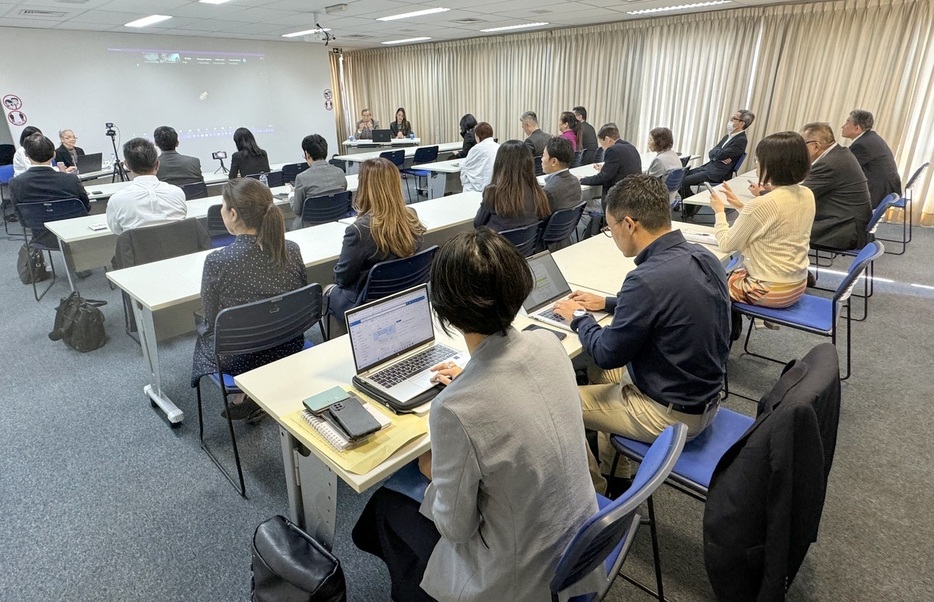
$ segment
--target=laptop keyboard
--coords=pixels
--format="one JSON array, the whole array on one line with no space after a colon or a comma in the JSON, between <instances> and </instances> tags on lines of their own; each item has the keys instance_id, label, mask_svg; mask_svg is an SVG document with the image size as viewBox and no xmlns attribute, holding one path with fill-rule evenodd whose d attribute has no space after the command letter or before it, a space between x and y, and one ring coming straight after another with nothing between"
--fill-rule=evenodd
<instances>
[{"instance_id":1,"label":"laptop keyboard","mask_svg":"<svg viewBox=\"0 0 934 602\"><path fill-rule=\"evenodd\" d=\"M442 345L436 345L393 365L370 376L371 380L386 388L390 388L412 376L446 359L457 355L457 351Z\"/></svg>"},{"instance_id":2,"label":"laptop keyboard","mask_svg":"<svg viewBox=\"0 0 934 602\"><path fill-rule=\"evenodd\" d=\"M566 322L566 320L558 314L552 309L548 309L538 313L539 316L546 319L553 320L559 322Z\"/></svg>"}]
</instances>

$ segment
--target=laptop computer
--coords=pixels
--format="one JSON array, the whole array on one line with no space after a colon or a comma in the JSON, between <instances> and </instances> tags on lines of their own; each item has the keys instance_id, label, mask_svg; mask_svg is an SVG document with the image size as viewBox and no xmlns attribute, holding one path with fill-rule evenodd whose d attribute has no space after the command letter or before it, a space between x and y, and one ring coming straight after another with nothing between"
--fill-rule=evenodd
<instances>
[{"instance_id":1,"label":"laptop computer","mask_svg":"<svg viewBox=\"0 0 934 602\"><path fill-rule=\"evenodd\" d=\"M102 153L95 153L93 154L78 155L76 165L79 173L88 173L102 170Z\"/></svg>"},{"instance_id":2,"label":"laptop computer","mask_svg":"<svg viewBox=\"0 0 934 602\"><path fill-rule=\"evenodd\" d=\"M436 343L427 283L346 311L345 318L357 375L352 379L355 386L397 411L409 411L429 401L441 390L440 386L430 381L432 375L429 368L443 361L453 361L462 366L469 360L469 354Z\"/></svg>"},{"instance_id":3,"label":"laptop computer","mask_svg":"<svg viewBox=\"0 0 934 602\"><path fill-rule=\"evenodd\" d=\"M529 317L535 320L570 331L570 321L565 320L552 310L554 303L569 296L572 292L567 282L549 251L544 251L528 258L528 262L533 274L534 286L532 291L523 303L523 307ZM590 312L594 317L598 321L607 316L606 312Z\"/></svg>"},{"instance_id":4,"label":"laptop computer","mask_svg":"<svg viewBox=\"0 0 934 602\"><path fill-rule=\"evenodd\" d=\"M391 130L387 129L374 129L372 132L372 138L373 142L390 142L392 139L392 135Z\"/></svg>"}]
</instances>

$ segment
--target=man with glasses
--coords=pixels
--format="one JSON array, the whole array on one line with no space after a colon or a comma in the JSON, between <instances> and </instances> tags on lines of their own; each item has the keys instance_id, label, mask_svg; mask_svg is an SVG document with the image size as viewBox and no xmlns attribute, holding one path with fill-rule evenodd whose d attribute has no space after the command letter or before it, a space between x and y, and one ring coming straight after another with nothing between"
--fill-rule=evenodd
<instances>
[{"instance_id":1,"label":"man with glasses","mask_svg":"<svg viewBox=\"0 0 934 602\"><path fill-rule=\"evenodd\" d=\"M590 456L591 475L598 493L606 490L605 474L609 474L614 455L606 433L615 433L650 443L668 426L681 421L688 426L688 439L698 436L710 423L717 412L729 348L730 306L724 269L716 257L701 246L688 243L680 231L672 231L667 187L656 177L640 174L626 178L612 188L607 196L605 235L612 237L618 249L636 263L614 298L578 291L555 305L554 311L569 322L591 359L587 374L593 384L580 387L585 427L599 432L601 466ZM611 324L601 328L587 311L610 311L613 315Z\"/></svg>"},{"instance_id":2,"label":"man with glasses","mask_svg":"<svg viewBox=\"0 0 934 602\"><path fill-rule=\"evenodd\" d=\"M884 140L873 130L874 120L871 112L857 109L851 111L841 129L842 137L853 140L849 148L858 161L868 181L871 205L873 210L889 193L902 193L900 175L892 151Z\"/></svg>"},{"instance_id":3,"label":"man with glasses","mask_svg":"<svg viewBox=\"0 0 934 602\"><path fill-rule=\"evenodd\" d=\"M85 155L84 150L76 146L77 137L72 130L69 129L59 130L61 144L56 150L55 160L58 164L61 171L72 172L76 171L77 157Z\"/></svg>"},{"instance_id":4,"label":"man with glasses","mask_svg":"<svg viewBox=\"0 0 934 602\"><path fill-rule=\"evenodd\" d=\"M861 248L867 243L867 225L871 215L870 195L866 177L856 158L850 150L836 144L832 128L826 123L809 123L802 128L801 133L807 146L811 164L810 173L802 184L813 191L815 199L815 213L810 242L811 246L840 250L849 250Z\"/></svg>"}]
</instances>

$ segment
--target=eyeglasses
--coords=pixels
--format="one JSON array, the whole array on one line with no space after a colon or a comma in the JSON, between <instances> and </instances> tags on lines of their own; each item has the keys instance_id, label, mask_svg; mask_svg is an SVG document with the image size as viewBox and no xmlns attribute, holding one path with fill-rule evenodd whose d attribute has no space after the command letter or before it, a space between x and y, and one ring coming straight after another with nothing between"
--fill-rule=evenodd
<instances>
[{"instance_id":1,"label":"eyeglasses","mask_svg":"<svg viewBox=\"0 0 934 602\"><path fill-rule=\"evenodd\" d=\"M809 141L805 141L806 146L808 144L814 143L820 145L820 142L816 140L811 140Z\"/></svg>"},{"instance_id":2,"label":"eyeglasses","mask_svg":"<svg viewBox=\"0 0 934 602\"><path fill-rule=\"evenodd\" d=\"M607 226L603 226L600 230L601 233L608 237L612 237L612 232L611 228L608 224Z\"/></svg>"},{"instance_id":3,"label":"eyeglasses","mask_svg":"<svg viewBox=\"0 0 934 602\"><path fill-rule=\"evenodd\" d=\"M734 122L741 122L742 120L741 118L731 117L731 121Z\"/></svg>"}]
</instances>

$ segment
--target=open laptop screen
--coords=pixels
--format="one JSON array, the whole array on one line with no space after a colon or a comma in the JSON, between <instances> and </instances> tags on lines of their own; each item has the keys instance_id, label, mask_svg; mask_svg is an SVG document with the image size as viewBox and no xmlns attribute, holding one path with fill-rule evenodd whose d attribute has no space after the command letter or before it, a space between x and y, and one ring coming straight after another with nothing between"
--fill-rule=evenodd
<instances>
[{"instance_id":1,"label":"open laptop screen","mask_svg":"<svg viewBox=\"0 0 934 602\"><path fill-rule=\"evenodd\" d=\"M376 301L346 312L347 325L356 368L358 374L374 366L392 359L434 339L433 324L427 284L416 287Z\"/></svg>"},{"instance_id":2,"label":"open laptop screen","mask_svg":"<svg viewBox=\"0 0 934 602\"><path fill-rule=\"evenodd\" d=\"M523 307L527 313L531 313L550 303L571 294L570 287L550 253L546 251L528 258L528 262L533 274L534 288L524 302Z\"/></svg>"},{"instance_id":3,"label":"open laptop screen","mask_svg":"<svg viewBox=\"0 0 934 602\"><path fill-rule=\"evenodd\" d=\"M92 153L94 154L80 155L78 156L76 165L80 173L84 173L96 171L100 171L102 168L102 153Z\"/></svg>"}]
</instances>

